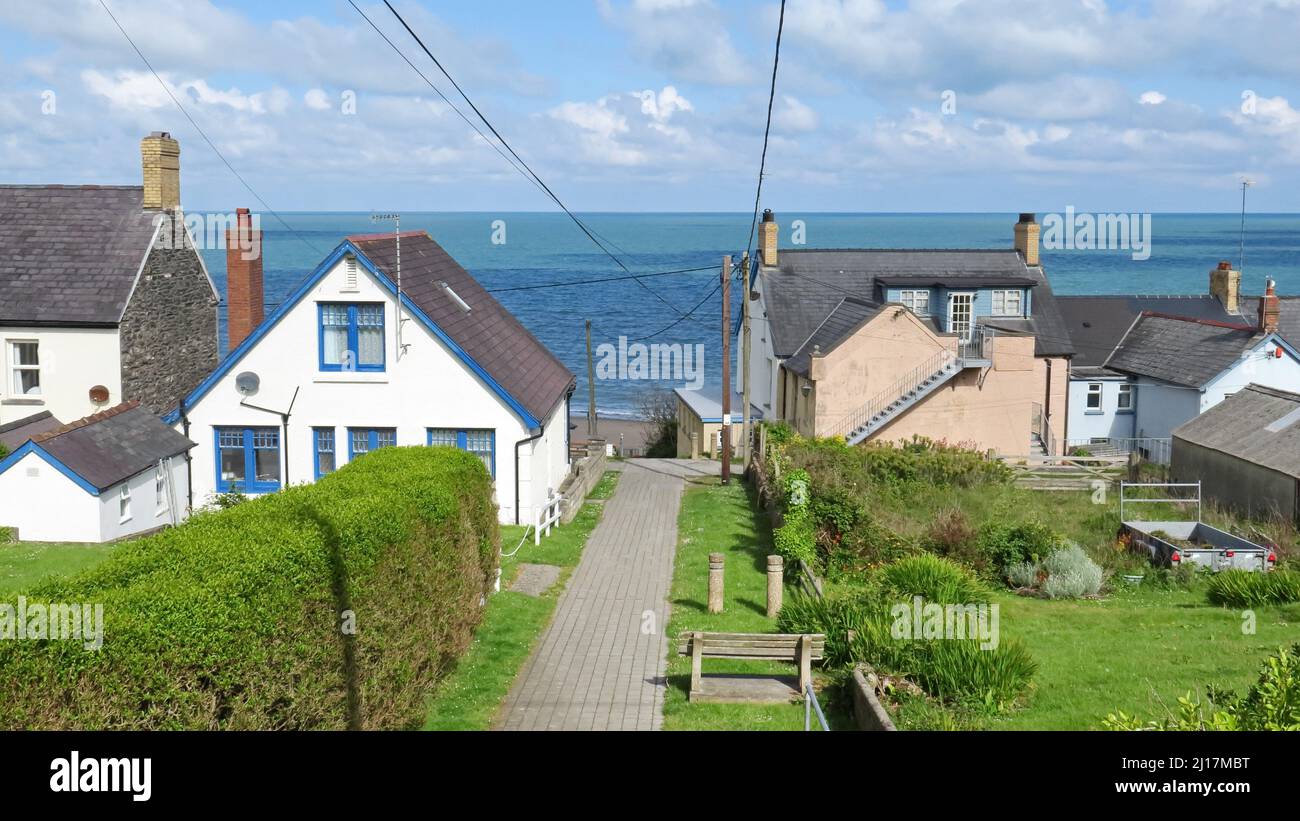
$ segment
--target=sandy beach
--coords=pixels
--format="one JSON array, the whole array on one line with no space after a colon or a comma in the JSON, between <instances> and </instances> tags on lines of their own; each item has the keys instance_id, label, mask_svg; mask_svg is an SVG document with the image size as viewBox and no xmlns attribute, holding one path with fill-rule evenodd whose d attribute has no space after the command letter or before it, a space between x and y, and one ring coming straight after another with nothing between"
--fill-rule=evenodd
<instances>
[{"instance_id":1,"label":"sandy beach","mask_svg":"<svg viewBox=\"0 0 1300 821\"><path fill-rule=\"evenodd\" d=\"M647 422L623 418L598 417L598 427L597 436L620 448L628 455L643 455L649 427ZM570 417L571 424L578 426L572 430L572 442L586 442L590 438L587 429L587 419L585 414L575 414Z\"/></svg>"}]
</instances>

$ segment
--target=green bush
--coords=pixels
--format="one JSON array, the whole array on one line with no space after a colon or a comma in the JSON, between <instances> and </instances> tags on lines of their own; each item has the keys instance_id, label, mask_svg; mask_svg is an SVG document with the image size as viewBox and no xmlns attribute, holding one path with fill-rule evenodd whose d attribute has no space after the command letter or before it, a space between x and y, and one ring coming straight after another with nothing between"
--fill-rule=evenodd
<instances>
[{"instance_id":1,"label":"green bush","mask_svg":"<svg viewBox=\"0 0 1300 821\"><path fill-rule=\"evenodd\" d=\"M1032 588L1037 587L1042 566L1033 562L1021 562L1007 566L1005 574L1010 585L1015 588Z\"/></svg>"},{"instance_id":2,"label":"green bush","mask_svg":"<svg viewBox=\"0 0 1300 821\"><path fill-rule=\"evenodd\" d=\"M1210 580L1207 591L1209 601L1213 604L1231 607L1249 607L1300 602L1300 572L1281 570L1266 572L1251 572L1240 570L1227 570L1214 575Z\"/></svg>"},{"instance_id":3,"label":"green bush","mask_svg":"<svg viewBox=\"0 0 1300 821\"><path fill-rule=\"evenodd\" d=\"M928 554L921 554L901 559L884 567L881 571L883 585L893 596L908 598L920 596L927 602L946 604L986 603L989 599L989 591L970 571L944 558Z\"/></svg>"},{"instance_id":4,"label":"green bush","mask_svg":"<svg viewBox=\"0 0 1300 821\"><path fill-rule=\"evenodd\" d=\"M979 531L978 543L981 552L985 554L996 568L1003 570L1013 564L1040 561L1061 546L1063 539L1048 526L1037 522L1016 523L1000 521L987 522Z\"/></svg>"},{"instance_id":5,"label":"green bush","mask_svg":"<svg viewBox=\"0 0 1300 821\"><path fill-rule=\"evenodd\" d=\"M500 542L490 477L477 457L451 449L391 448L367 454L313 485L295 486L224 510L198 513L182 526L118 547L110 559L82 576L40 585L27 595L30 602L102 603L104 616L104 646L91 652L79 641L0 641L0 728L81 729L300 729L409 728L420 724L429 692L468 645L496 571Z\"/></svg>"},{"instance_id":6,"label":"green bush","mask_svg":"<svg viewBox=\"0 0 1300 821\"><path fill-rule=\"evenodd\" d=\"M1103 576L1102 570L1078 545L1070 545L1053 552L1043 563L1043 570L1048 575L1042 586L1043 592L1050 598L1079 598L1095 594L1100 590Z\"/></svg>"},{"instance_id":7,"label":"green bush","mask_svg":"<svg viewBox=\"0 0 1300 821\"><path fill-rule=\"evenodd\" d=\"M915 680L926 692L939 698L955 702L980 704L992 708L1003 708L1009 705L1027 689L1037 670L1037 665L1024 645L1016 641L1000 643L995 649L983 649L976 640L936 640L918 643L922 649L915 667Z\"/></svg>"},{"instance_id":8,"label":"green bush","mask_svg":"<svg viewBox=\"0 0 1300 821\"><path fill-rule=\"evenodd\" d=\"M1012 470L999 461L988 459L984 453L922 437L915 437L910 441L898 443L872 443L861 446L848 446L839 438L794 440L784 449L792 464L808 470L816 487L823 488L843 483L860 488L870 484L896 485L920 482L943 486L971 486L988 483L1006 483L1012 479Z\"/></svg>"}]
</instances>

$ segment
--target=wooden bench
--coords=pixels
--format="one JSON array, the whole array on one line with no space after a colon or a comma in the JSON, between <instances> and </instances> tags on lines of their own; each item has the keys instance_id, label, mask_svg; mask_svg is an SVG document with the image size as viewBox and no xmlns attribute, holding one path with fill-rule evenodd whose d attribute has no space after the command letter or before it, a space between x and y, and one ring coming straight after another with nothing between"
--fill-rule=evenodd
<instances>
[{"instance_id":1,"label":"wooden bench","mask_svg":"<svg viewBox=\"0 0 1300 821\"><path fill-rule=\"evenodd\" d=\"M765 634L686 631L679 635L679 654L693 658L689 699L694 702L767 703L782 702L801 697L811 680L811 663L824 658L825 636L820 634ZM703 658L720 658L789 661L798 664L799 677L783 676L717 674L706 676L702 674Z\"/></svg>"}]
</instances>

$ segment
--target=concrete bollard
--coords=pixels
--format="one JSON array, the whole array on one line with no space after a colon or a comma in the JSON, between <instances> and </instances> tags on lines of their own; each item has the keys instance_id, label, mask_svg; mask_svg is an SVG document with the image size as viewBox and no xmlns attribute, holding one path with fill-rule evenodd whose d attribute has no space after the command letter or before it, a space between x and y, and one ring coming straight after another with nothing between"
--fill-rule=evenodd
<instances>
[{"instance_id":1,"label":"concrete bollard","mask_svg":"<svg viewBox=\"0 0 1300 821\"><path fill-rule=\"evenodd\" d=\"M767 616L774 619L782 607L783 599L783 587L784 565L783 558L779 555L768 555L767 560Z\"/></svg>"},{"instance_id":2,"label":"concrete bollard","mask_svg":"<svg viewBox=\"0 0 1300 821\"><path fill-rule=\"evenodd\" d=\"M691 446L691 460L698 460L700 456L699 443L699 436L698 432L693 432L690 434Z\"/></svg>"},{"instance_id":3,"label":"concrete bollard","mask_svg":"<svg viewBox=\"0 0 1300 821\"><path fill-rule=\"evenodd\" d=\"M724 553L710 553L709 558L708 591L708 613L721 613L724 608Z\"/></svg>"}]
</instances>

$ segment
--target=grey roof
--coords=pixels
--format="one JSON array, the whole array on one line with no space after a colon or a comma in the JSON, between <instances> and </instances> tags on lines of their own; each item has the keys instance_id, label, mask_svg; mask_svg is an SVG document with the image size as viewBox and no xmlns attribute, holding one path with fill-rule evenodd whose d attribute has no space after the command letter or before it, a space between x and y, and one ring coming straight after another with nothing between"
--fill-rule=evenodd
<instances>
[{"instance_id":1,"label":"grey roof","mask_svg":"<svg viewBox=\"0 0 1300 821\"><path fill-rule=\"evenodd\" d=\"M156 416L132 401L84 418L34 437L32 441L90 484L102 491L147 469L162 459L185 453L197 444L166 425Z\"/></svg>"},{"instance_id":2,"label":"grey roof","mask_svg":"<svg viewBox=\"0 0 1300 821\"><path fill-rule=\"evenodd\" d=\"M1279 296L1279 306L1280 310L1278 332L1288 342L1294 345L1300 345L1300 296ZM1256 296L1242 297L1240 305L1243 317L1248 322L1258 322L1258 309L1260 297Z\"/></svg>"},{"instance_id":3,"label":"grey roof","mask_svg":"<svg viewBox=\"0 0 1300 821\"><path fill-rule=\"evenodd\" d=\"M1180 440L1219 451L1300 479L1300 395L1252 384L1172 431L1173 447L1177 449Z\"/></svg>"},{"instance_id":4,"label":"grey roof","mask_svg":"<svg viewBox=\"0 0 1300 821\"><path fill-rule=\"evenodd\" d=\"M37 324L110 325L119 322L154 233L153 217L159 212L142 209L142 186L42 186L0 185L0 310L0 324Z\"/></svg>"},{"instance_id":5,"label":"grey roof","mask_svg":"<svg viewBox=\"0 0 1300 821\"><path fill-rule=\"evenodd\" d=\"M577 381L574 376L547 347L538 340L439 245L424 231L402 233L401 245L403 293L536 419L542 422ZM348 237L371 262L392 279L396 279L396 243L392 233ZM471 309L465 312L441 285L448 285Z\"/></svg>"},{"instance_id":6,"label":"grey roof","mask_svg":"<svg viewBox=\"0 0 1300 821\"><path fill-rule=\"evenodd\" d=\"M59 427L63 424L48 411L43 411L39 413L0 425L0 442L10 451L15 450L29 439L40 433Z\"/></svg>"},{"instance_id":7,"label":"grey roof","mask_svg":"<svg viewBox=\"0 0 1300 821\"><path fill-rule=\"evenodd\" d=\"M697 390L682 388L675 389L676 395L704 422L720 422L722 414L721 405L721 391L717 385L710 385ZM741 417L743 406L743 393L733 391L730 408L734 419L738 421ZM762 410L751 402L751 420L763 418Z\"/></svg>"},{"instance_id":8,"label":"grey roof","mask_svg":"<svg viewBox=\"0 0 1300 821\"><path fill-rule=\"evenodd\" d=\"M849 297L844 297L793 356L786 361L785 366L793 372L802 375L807 375L810 367L812 354L817 349L823 354L828 353L850 336L867 321L879 314L881 305Z\"/></svg>"},{"instance_id":9,"label":"grey roof","mask_svg":"<svg viewBox=\"0 0 1300 821\"><path fill-rule=\"evenodd\" d=\"M955 287L975 287L983 283L1029 284L1034 288L1028 326L1036 337L1035 354L1041 356L1072 356L1073 348L1065 329L1050 285L1041 267L1027 266L1016 250L962 249L782 249L775 268L763 267L760 273L775 351L778 357L792 357L847 295L866 301L880 301L884 282L912 282Z\"/></svg>"},{"instance_id":10,"label":"grey roof","mask_svg":"<svg viewBox=\"0 0 1300 821\"><path fill-rule=\"evenodd\" d=\"M1218 299L1209 295L1126 295L1070 296L1057 296L1057 304L1076 352L1071 364L1072 370L1102 366L1140 314L1149 311L1198 319L1208 319L1230 323L1242 323L1241 317L1228 313Z\"/></svg>"},{"instance_id":11,"label":"grey roof","mask_svg":"<svg viewBox=\"0 0 1300 821\"><path fill-rule=\"evenodd\" d=\"M1205 319L1192 319L1144 311L1105 363L1106 368L1126 373L1146 376L1189 387L1201 387L1241 358L1242 354L1263 336L1255 327L1239 323L1228 323Z\"/></svg>"}]
</instances>

